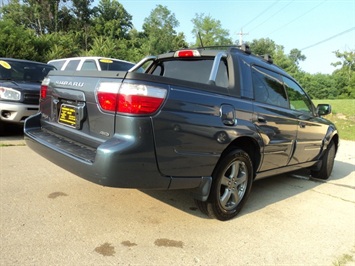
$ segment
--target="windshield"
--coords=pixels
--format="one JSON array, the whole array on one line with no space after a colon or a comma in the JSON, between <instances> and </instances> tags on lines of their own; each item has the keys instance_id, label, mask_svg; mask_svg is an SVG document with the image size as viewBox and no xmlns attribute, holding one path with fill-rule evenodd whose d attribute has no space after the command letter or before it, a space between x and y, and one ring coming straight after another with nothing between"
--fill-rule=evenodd
<instances>
[{"instance_id":1,"label":"windshield","mask_svg":"<svg viewBox=\"0 0 355 266\"><path fill-rule=\"evenodd\" d=\"M2 80L23 81L27 81L41 83L44 78L50 70L55 70L54 66L28 61L18 61L14 60L0 59L0 79Z\"/></svg>"}]
</instances>

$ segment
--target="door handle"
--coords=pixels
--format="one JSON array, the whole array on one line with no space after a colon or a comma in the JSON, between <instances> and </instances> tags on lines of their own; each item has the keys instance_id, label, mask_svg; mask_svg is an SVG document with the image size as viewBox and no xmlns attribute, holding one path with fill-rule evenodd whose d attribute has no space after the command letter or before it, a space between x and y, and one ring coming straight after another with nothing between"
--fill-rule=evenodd
<instances>
[{"instance_id":1,"label":"door handle","mask_svg":"<svg viewBox=\"0 0 355 266\"><path fill-rule=\"evenodd\" d=\"M306 127L306 123L302 122L299 123L300 128L305 128Z\"/></svg>"}]
</instances>

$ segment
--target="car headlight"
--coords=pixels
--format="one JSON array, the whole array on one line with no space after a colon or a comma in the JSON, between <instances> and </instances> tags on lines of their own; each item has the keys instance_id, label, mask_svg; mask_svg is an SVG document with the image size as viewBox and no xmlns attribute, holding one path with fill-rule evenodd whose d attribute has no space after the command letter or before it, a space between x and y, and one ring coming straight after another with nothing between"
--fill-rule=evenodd
<instances>
[{"instance_id":1,"label":"car headlight","mask_svg":"<svg viewBox=\"0 0 355 266\"><path fill-rule=\"evenodd\" d=\"M2 100L6 100L19 101L21 98L21 92L18 91L11 88L4 87L0 86L0 99Z\"/></svg>"}]
</instances>

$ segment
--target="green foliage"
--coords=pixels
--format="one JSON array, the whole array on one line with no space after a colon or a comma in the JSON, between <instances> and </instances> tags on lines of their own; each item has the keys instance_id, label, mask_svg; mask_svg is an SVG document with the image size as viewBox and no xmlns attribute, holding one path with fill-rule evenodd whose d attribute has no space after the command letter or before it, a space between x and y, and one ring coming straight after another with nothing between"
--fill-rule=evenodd
<instances>
[{"instance_id":1,"label":"green foliage","mask_svg":"<svg viewBox=\"0 0 355 266\"><path fill-rule=\"evenodd\" d=\"M299 79L299 81L303 86L310 96L314 99L334 99L337 97L338 93L335 86L336 82L335 81L332 77L331 75L322 74L318 73L313 75L307 73L302 75Z\"/></svg>"},{"instance_id":2,"label":"green foliage","mask_svg":"<svg viewBox=\"0 0 355 266\"><path fill-rule=\"evenodd\" d=\"M298 65L299 63L299 61L303 61L307 58L306 57L305 55L302 55L301 51L295 48L291 50L289 56L290 60L294 62L294 64Z\"/></svg>"},{"instance_id":3,"label":"green foliage","mask_svg":"<svg viewBox=\"0 0 355 266\"><path fill-rule=\"evenodd\" d=\"M268 38L263 38L259 39L255 39L249 44L250 48L254 54L259 55L265 55L267 54L273 56L275 51L276 51L276 46L275 42Z\"/></svg>"},{"instance_id":4,"label":"green foliage","mask_svg":"<svg viewBox=\"0 0 355 266\"><path fill-rule=\"evenodd\" d=\"M223 29L220 21L213 19L210 15L206 16L203 14L195 14L195 18L192 19L193 27L192 33L196 36L196 40L193 45L197 47L201 45L199 35L199 33L204 46L218 46L231 45L233 44L232 40L229 36L228 30Z\"/></svg>"},{"instance_id":5,"label":"green foliage","mask_svg":"<svg viewBox=\"0 0 355 266\"><path fill-rule=\"evenodd\" d=\"M50 60L55 59L83 55L80 48L78 38L79 38L75 32L69 32L65 33L59 32L58 33L48 34L44 37L49 43L51 43L50 47L47 52L44 56L46 62Z\"/></svg>"},{"instance_id":6,"label":"green foliage","mask_svg":"<svg viewBox=\"0 0 355 266\"><path fill-rule=\"evenodd\" d=\"M339 61L338 61L332 64L335 66L341 66L341 68L340 69L335 71L334 74L341 83L342 87L339 87L340 91L339 95L340 95L341 98L355 98L355 50L351 50L353 51L346 51L342 53L343 52L336 51L334 52Z\"/></svg>"},{"instance_id":7,"label":"green foliage","mask_svg":"<svg viewBox=\"0 0 355 266\"><path fill-rule=\"evenodd\" d=\"M41 61L40 56L36 54L35 44L36 42L36 37L34 31L26 28L22 26L18 26L14 21L10 20L0 20L0 57L26 58L27 59Z\"/></svg>"},{"instance_id":8,"label":"green foliage","mask_svg":"<svg viewBox=\"0 0 355 266\"><path fill-rule=\"evenodd\" d=\"M120 3L115 0L101 0L98 6L94 8L95 15L93 21L95 31L98 36L103 36L113 38L125 38L128 34L133 25L131 21L132 17L124 8Z\"/></svg>"},{"instance_id":9,"label":"green foliage","mask_svg":"<svg viewBox=\"0 0 355 266\"><path fill-rule=\"evenodd\" d=\"M175 28L179 26L179 23L174 14L169 11L166 6L159 5L149 14L151 15L144 20L143 28L143 32L145 37L145 40L142 46L143 53L147 55L152 54L158 54L167 52L171 50L175 50L181 48L185 46L185 38L183 33L177 34Z\"/></svg>"}]
</instances>

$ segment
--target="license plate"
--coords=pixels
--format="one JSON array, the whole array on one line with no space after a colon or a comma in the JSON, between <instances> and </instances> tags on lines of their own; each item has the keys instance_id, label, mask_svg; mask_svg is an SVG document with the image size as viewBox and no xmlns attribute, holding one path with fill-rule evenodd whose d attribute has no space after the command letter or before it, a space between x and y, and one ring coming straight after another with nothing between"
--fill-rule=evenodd
<instances>
[{"instance_id":1,"label":"license plate","mask_svg":"<svg viewBox=\"0 0 355 266\"><path fill-rule=\"evenodd\" d=\"M69 126L75 128L76 128L76 110L75 106L65 104L61 104L58 122L58 123Z\"/></svg>"}]
</instances>

